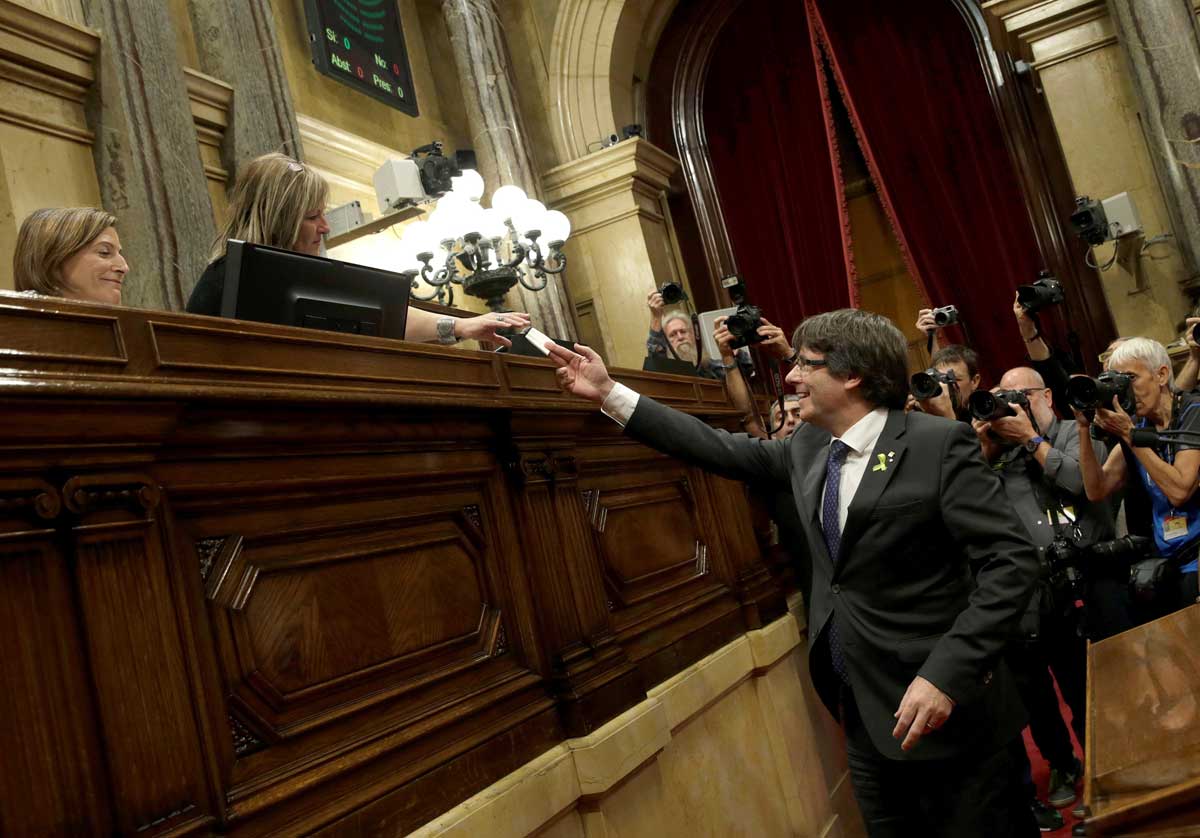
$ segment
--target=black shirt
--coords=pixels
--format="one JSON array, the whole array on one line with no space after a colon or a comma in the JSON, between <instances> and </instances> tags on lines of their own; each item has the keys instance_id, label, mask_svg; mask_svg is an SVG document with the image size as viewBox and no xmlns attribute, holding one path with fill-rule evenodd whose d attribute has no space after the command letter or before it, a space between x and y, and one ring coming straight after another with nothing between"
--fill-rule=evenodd
<instances>
[{"instance_id":1,"label":"black shirt","mask_svg":"<svg viewBox=\"0 0 1200 838\"><path fill-rule=\"evenodd\" d=\"M189 313L220 316L221 312L225 272L226 256L221 256L207 266L194 288L185 309Z\"/></svg>"}]
</instances>

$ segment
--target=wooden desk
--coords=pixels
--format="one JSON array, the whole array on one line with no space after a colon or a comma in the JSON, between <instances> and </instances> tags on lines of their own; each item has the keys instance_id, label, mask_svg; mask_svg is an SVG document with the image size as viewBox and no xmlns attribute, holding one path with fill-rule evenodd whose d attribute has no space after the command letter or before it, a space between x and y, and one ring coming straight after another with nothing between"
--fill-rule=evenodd
<instances>
[{"instance_id":1,"label":"wooden desk","mask_svg":"<svg viewBox=\"0 0 1200 838\"><path fill-rule=\"evenodd\" d=\"M741 634L784 613L783 594L760 559L743 487L704 474L629 441L599 412L558 392L550 362L168 313L0 296L0 834L404 834L570 736L587 733L645 698L645 690ZM738 423L719 382L621 371L620 378L642 392L731 428Z\"/></svg>"}]
</instances>

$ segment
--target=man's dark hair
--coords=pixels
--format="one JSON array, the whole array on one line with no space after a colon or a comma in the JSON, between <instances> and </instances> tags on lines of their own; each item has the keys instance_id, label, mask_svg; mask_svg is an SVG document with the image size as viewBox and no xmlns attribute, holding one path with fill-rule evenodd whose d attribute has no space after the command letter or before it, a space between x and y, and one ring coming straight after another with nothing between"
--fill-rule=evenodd
<instances>
[{"instance_id":1,"label":"man's dark hair","mask_svg":"<svg viewBox=\"0 0 1200 838\"><path fill-rule=\"evenodd\" d=\"M876 407L903 408L908 390L907 373L907 342L900 330L886 317L857 309L840 309L806 318L797 329L792 340L796 349L802 347L821 352L827 361L827 369L834 376L840 379L856 376L862 379L860 391L864 399Z\"/></svg>"},{"instance_id":2,"label":"man's dark hair","mask_svg":"<svg viewBox=\"0 0 1200 838\"><path fill-rule=\"evenodd\" d=\"M930 367L938 368L961 361L966 366L969 378L974 378L978 373L978 354L972 349L966 346L957 344L952 344L941 348L931 357Z\"/></svg>"}]
</instances>

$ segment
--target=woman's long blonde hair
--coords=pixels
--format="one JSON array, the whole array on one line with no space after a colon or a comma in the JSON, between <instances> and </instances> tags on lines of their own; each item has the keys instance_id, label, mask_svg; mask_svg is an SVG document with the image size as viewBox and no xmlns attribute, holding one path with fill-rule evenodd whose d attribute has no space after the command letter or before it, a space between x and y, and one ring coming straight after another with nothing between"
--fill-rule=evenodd
<instances>
[{"instance_id":1,"label":"woman's long blonde hair","mask_svg":"<svg viewBox=\"0 0 1200 838\"><path fill-rule=\"evenodd\" d=\"M49 296L61 296L63 292L62 266L72 256L85 247L107 228L116 226L117 220L115 216L101 209L86 207L48 208L36 210L24 219L18 232L13 258L14 283L17 291L30 291Z\"/></svg>"},{"instance_id":2,"label":"woman's long blonde hair","mask_svg":"<svg viewBox=\"0 0 1200 838\"><path fill-rule=\"evenodd\" d=\"M328 183L309 167L284 154L270 152L244 164L239 170L231 197L228 220L214 244L211 256L213 260L225 255L227 240L234 239L286 249L292 248L299 236L301 224L306 214L316 210L323 210L328 196Z\"/></svg>"}]
</instances>

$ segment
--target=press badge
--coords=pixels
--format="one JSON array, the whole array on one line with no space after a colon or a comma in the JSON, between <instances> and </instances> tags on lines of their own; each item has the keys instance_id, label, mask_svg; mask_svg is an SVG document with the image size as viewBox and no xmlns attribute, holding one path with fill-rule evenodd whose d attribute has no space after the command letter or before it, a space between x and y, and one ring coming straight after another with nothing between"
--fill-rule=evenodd
<instances>
[{"instance_id":1,"label":"press badge","mask_svg":"<svg viewBox=\"0 0 1200 838\"><path fill-rule=\"evenodd\" d=\"M1186 536L1188 529L1186 516L1178 515L1173 515L1162 518L1162 529L1164 541L1171 541Z\"/></svg>"}]
</instances>

